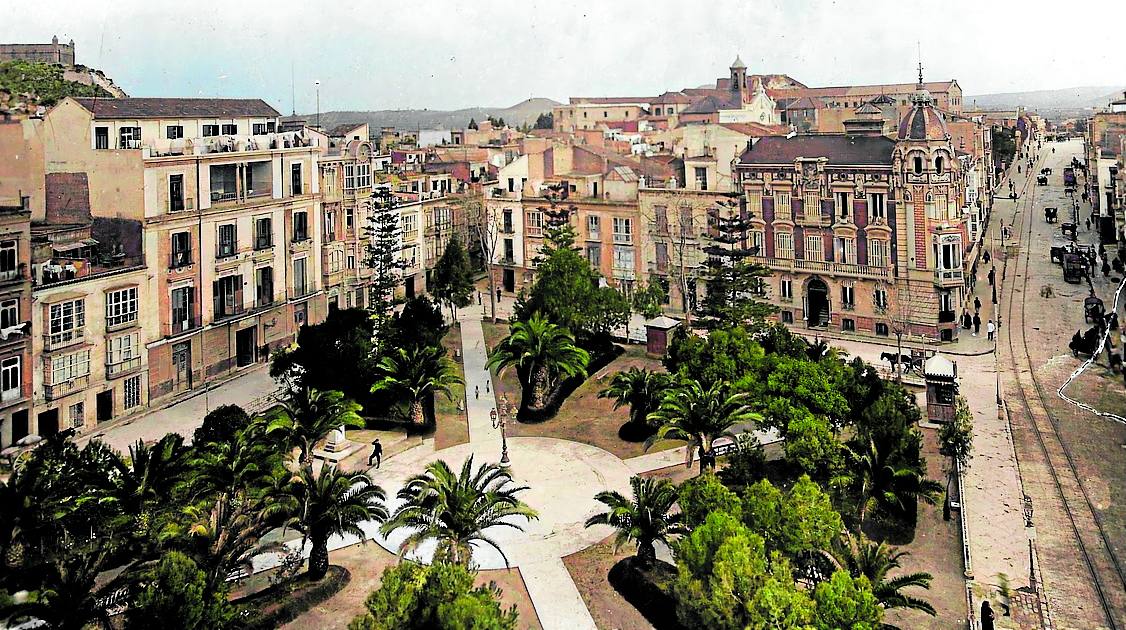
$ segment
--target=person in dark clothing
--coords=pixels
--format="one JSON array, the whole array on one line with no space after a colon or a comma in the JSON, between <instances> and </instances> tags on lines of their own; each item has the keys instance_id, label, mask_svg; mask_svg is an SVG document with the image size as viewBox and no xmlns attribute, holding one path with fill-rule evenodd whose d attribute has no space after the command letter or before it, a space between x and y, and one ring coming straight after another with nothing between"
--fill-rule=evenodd
<instances>
[{"instance_id":1,"label":"person in dark clothing","mask_svg":"<svg viewBox=\"0 0 1126 630\"><path fill-rule=\"evenodd\" d=\"M988 280L990 285L994 285L995 273L995 268L991 268L988 274Z\"/></svg>"},{"instance_id":2,"label":"person in dark clothing","mask_svg":"<svg viewBox=\"0 0 1126 630\"><path fill-rule=\"evenodd\" d=\"M372 466L374 461L375 468L379 468L381 464L381 460L383 448L378 437L372 443L372 450L368 460L368 467Z\"/></svg>"},{"instance_id":3,"label":"person in dark clothing","mask_svg":"<svg viewBox=\"0 0 1126 630\"><path fill-rule=\"evenodd\" d=\"M985 264L989 264L991 259L991 255L990 255L989 251L985 251L983 256L984 262Z\"/></svg>"},{"instance_id":4,"label":"person in dark clothing","mask_svg":"<svg viewBox=\"0 0 1126 630\"><path fill-rule=\"evenodd\" d=\"M1108 278L1111 270L1109 263L1104 259L1101 269L1104 278Z\"/></svg>"},{"instance_id":5,"label":"person in dark clothing","mask_svg":"<svg viewBox=\"0 0 1126 630\"><path fill-rule=\"evenodd\" d=\"M975 296L973 304L974 304L975 314L979 312L980 310L981 304L980 299L976 296Z\"/></svg>"},{"instance_id":6,"label":"person in dark clothing","mask_svg":"<svg viewBox=\"0 0 1126 630\"><path fill-rule=\"evenodd\" d=\"M1091 226L1090 219L1086 219L1085 222L1085 229L1089 231Z\"/></svg>"},{"instance_id":7,"label":"person in dark clothing","mask_svg":"<svg viewBox=\"0 0 1126 630\"><path fill-rule=\"evenodd\" d=\"M981 630L994 630L994 613L988 600L983 600L981 607L980 619L981 625Z\"/></svg>"},{"instance_id":8,"label":"person in dark clothing","mask_svg":"<svg viewBox=\"0 0 1126 630\"><path fill-rule=\"evenodd\" d=\"M499 301L501 298L502 294L502 290L500 288L496 288L496 299Z\"/></svg>"},{"instance_id":9,"label":"person in dark clothing","mask_svg":"<svg viewBox=\"0 0 1126 630\"><path fill-rule=\"evenodd\" d=\"M979 315L975 314L972 319L973 327L974 332L973 332L972 336L977 336L980 330L981 324L981 319Z\"/></svg>"},{"instance_id":10,"label":"person in dark clothing","mask_svg":"<svg viewBox=\"0 0 1126 630\"><path fill-rule=\"evenodd\" d=\"M972 326L972 318L968 312L969 311L965 309L962 318L962 327L968 331Z\"/></svg>"}]
</instances>

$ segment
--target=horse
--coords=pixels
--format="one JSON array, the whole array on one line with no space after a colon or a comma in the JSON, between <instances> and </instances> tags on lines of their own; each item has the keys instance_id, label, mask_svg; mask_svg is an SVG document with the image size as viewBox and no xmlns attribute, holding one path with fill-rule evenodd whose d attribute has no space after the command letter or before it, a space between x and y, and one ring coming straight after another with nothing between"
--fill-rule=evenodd
<instances>
[{"instance_id":1,"label":"horse","mask_svg":"<svg viewBox=\"0 0 1126 630\"><path fill-rule=\"evenodd\" d=\"M902 362L908 371L914 371L921 368L921 360L917 361L912 359L911 355L903 354L899 354L888 352L883 352L880 357L882 361L888 361L894 370Z\"/></svg>"}]
</instances>

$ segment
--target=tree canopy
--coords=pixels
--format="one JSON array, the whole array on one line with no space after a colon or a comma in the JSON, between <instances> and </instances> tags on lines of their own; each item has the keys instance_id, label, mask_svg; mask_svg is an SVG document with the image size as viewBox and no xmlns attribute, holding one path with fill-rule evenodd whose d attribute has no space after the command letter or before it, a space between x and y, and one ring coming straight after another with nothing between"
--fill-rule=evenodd
<instances>
[{"instance_id":1,"label":"tree canopy","mask_svg":"<svg viewBox=\"0 0 1126 630\"><path fill-rule=\"evenodd\" d=\"M501 591L492 583L485 586L474 587L475 573L458 563L437 562L427 565L402 562L384 570L380 582L380 587L369 595L365 603L366 612L353 620L349 626L351 630L514 630L517 626L518 616L514 605L503 609L500 602Z\"/></svg>"}]
</instances>

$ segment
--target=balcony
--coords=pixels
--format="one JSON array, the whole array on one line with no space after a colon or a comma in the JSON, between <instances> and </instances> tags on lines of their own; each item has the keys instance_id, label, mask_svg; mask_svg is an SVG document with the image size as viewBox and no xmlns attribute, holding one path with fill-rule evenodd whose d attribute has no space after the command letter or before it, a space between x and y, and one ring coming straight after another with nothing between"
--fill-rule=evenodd
<instances>
[{"instance_id":1,"label":"balcony","mask_svg":"<svg viewBox=\"0 0 1126 630\"><path fill-rule=\"evenodd\" d=\"M44 351L49 352L78 344L84 340L85 328L74 328L56 333L50 333L44 334Z\"/></svg>"},{"instance_id":2,"label":"balcony","mask_svg":"<svg viewBox=\"0 0 1126 630\"><path fill-rule=\"evenodd\" d=\"M195 329L199 326L197 316L193 315L185 320L175 321L169 325L169 334L174 335L186 332Z\"/></svg>"},{"instance_id":3,"label":"balcony","mask_svg":"<svg viewBox=\"0 0 1126 630\"><path fill-rule=\"evenodd\" d=\"M89 376L88 374L55 384L44 384L44 396L46 400L55 400L68 395L82 390L89 386Z\"/></svg>"},{"instance_id":4,"label":"balcony","mask_svg":"<svg viewBox=\"0 0 1126 630\"><path fill-rule=\"evenodd\" d=\"M245 313L245 307L241 304L234 304L232 306L218 310L214 314L214 321L218 322L219 321L239 316Z\"/></svg>"},{"instance_id":5,"label":"balcony","mask_svg":"<svg viewBox=\"0 0 1126 630\"><path fill-rule=\"evenodd\" d=\"M20 263L15 267L17 268L0 271L0 284L25 280L27 267L26 263Z\"/></svg>"},{"instance_id":6,"label":"balcony","mask_svg":"<svg viewBox=\"0 0 1126 630\"><path fill-rule=\"evenodd\" d=\"M114 378L125 374L137 369L142 365L140 356L114 363L106 363L106 378Z\"/></svg>"},{"instance_id":7,"label":"balcony","mask_svg":"<svg viewBox=\"0 0 1126 630\"><path fill-rule=\"evenodd\" d=\"M288 290L289 299L299 299L307 296L313 293L313 287L308 284L303 284L301 285L297 285Z\"/></svg>"},{"instance_id":8,"label":"balcony","mask_svg":"<svg viewBox=\"0 0 1126 630\"><path fill-rule=\"evenodd\" d=\"M934 284L939 287L944 287L961 286L963 283L963 273L962 269L954 270L935 269Z\"/></svg>"},{"instance_id":9,"label":"balcony","mask_svg":"<svg viewBox=\"0 0 1126 630\"><path fill-rule=\"evenodd\" d=\"M175 251L170 254L169 265L169 270L175 270L184 268L192 265L193 263L192 250L186 250L184 251Z\"/></svg>"},{"instance_id":10,"label":"balcony","mask_svg":"<svg viewBox=\"0 0 1126 630\"><path fill-rule=\"evenodd\" d=\"M813 261L751 256L747 260L755 264L762 265L778 271L793 272L816 273L846 277L866 278L886 280L889 276L889 271L887 267L818 261Z\"/></svg>"},{"instance_id":11,"label":"balcony","mask_svg":"<svg viewBox=\"0 0 1126 630\"><path fill-rule=\"evenodd\" d=\"M498 264L508 266L515 266L516 262L513 254L503 254L498 257Z\"/></svg>"}]
</instances>

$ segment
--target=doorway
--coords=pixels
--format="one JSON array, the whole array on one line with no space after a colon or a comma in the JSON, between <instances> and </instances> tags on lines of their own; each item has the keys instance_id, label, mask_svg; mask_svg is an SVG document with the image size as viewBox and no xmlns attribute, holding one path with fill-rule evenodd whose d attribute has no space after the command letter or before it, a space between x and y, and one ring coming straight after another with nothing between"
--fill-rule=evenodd
<instances>
[{"instance_id":1,"label":"doorway","mask_svg":"<svg viewBox=\"0 0 1126 630\"><path fill-rule=\"evenodd\" d=\"M827 285L821 280L815 277L810 280L807 287L806 306L806 319L809 327L823 327L828 326L830 311Z\"/></svg>"},{"instance_id":2,"label":"doorway","mask_svg":"<svg viewBox=\"0 0 1126 630\"><path fill-rule=\"evenodd\" d=\"M191 389L192 385L191 358L191 346L190 342L181 342L173 345L172 350L172 359L174 378L174 382L173 391L179 392Z\"/></svg>"},{"instance_id":3,"label":"doorway","mask_svg":"<svg viewBox=\"0 0 1126 630\"><path fill-rule=\"evenodd\" d=\"M59 433L59 410L56 408L38 414L38 434L42 437L48 437Z\"/></svg>"},{"instance_id":4,"label":"doorway","mask_svg":"<svg viewBox=\"0 0 1126 630\"><path fill-rule=\"evenodd\" d=\"M256 327L249 327L236 332L236 366L241 368L249 365L255 361L256 357Z\"/></svg>"},{"instance_id":5,"label":"doorway","mask_svg":"<svg viewBox=\"0 0 1126 630\"><path fill-rule=\"evenodd\" d=\"M515 292L515 270L511 269L503 269L503 288L505 292L511 293Z\"/></svg>"},{"instance_id":6,"label":"doorway","mask_svg":"<svg viewBox=\"0 0 1126 630\"><path fill-rule=\"evenodd\" d=\"M96 422L101 423L112 420L113 416L113 389L100 392L96 395Z\"/></svg>"},{"instance_id":7,"label":"doorway","mask_svg":"<svg viewBox=\"0 0 1126 630\"><path fill-rule=\"evenodd\" d=\"M404 283L405 291L405 295L407 299L411 299L415 297L416 293L415 288L415 276L411 276L406 279Z\"/></svg>"},{"instance_id":8,"label":"doorway","mask_svg":"<svg viewBox=\"0 0 1126 630\"><path fill-rule=\"evenodd\" d=\"M12 443L16 442L29 434L29 411L25 409L14 412L11 417L11 435Z\"/></svg>"}]
</instances>

